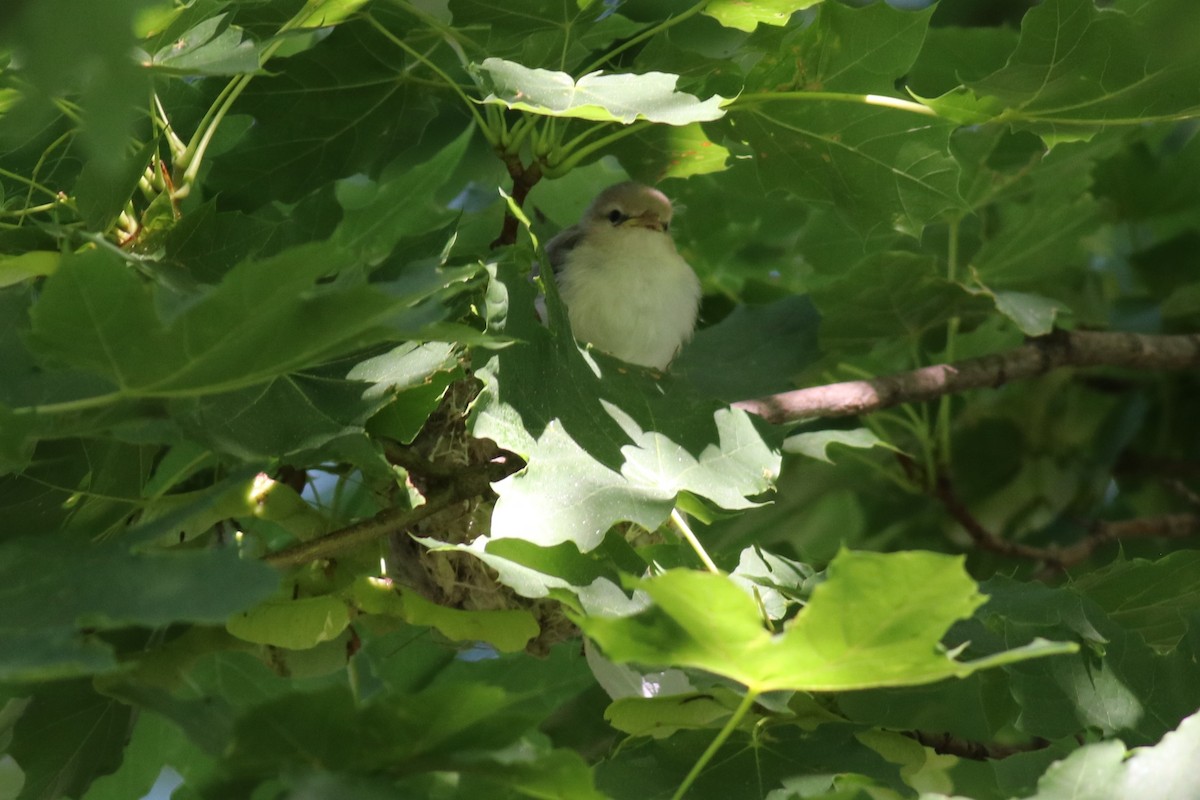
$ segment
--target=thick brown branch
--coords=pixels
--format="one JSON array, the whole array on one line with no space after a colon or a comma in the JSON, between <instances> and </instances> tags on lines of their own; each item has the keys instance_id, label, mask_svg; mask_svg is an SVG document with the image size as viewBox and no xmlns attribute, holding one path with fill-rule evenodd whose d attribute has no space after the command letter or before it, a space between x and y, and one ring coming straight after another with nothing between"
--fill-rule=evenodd
<instances>
[{"instance_id":1,"label":"thick brown branch","mask_svg":"<svg viewBox=\"0 0 1200 800\"><path fill-rule=\"evenodd\" d=\"M1036 738L1025 744L1005 745L987 742L979 742L956 738L947 733L936 734L923 731L904 731L905 735L943 755L952 755L973 760L994 760L1006 758L1015 754L1043 749L1049 746L1050 742L1044 739Z\"/></svg>"},{"instance_id":2,"label":"thick brown branch","mask_svg":"<svg viewBox=\"0 0 1200 800\"><path fill-rule=\"evenodd\" d=\"M1142 370L1176 370L1200 368L1200 334L1170 335L1077 331L1060 332L1030 340L1027 344L1010 351L868 380L851 381L802 389L756 399L736 402L736 406L776 424L821 417L835 417L869 413L903 403L924 401L977 388L997 387L1011 381L1036 377L1058 368L1108 366Z\"/></svg>"},{"instance_id":3,"label":"thick brown branch","mask_svg":"<svg viewBox=\"0 0 1200 800\"><path fill-rule=\"evenodd\" d=\"M519 207L524 207L524 203L530 190L539 182L542 176L541 164L536 161L528 166L524 166L517 155L511 155L504 158L509 173L513 180L512 197L514 203ZM516 242L519 227L518 221L512 213L506 212L500 235L489 245L493 249L500 246L512 245Z\"/></svg>"},{"instance_id":4,"label":"thick brown branch","mask_svg":"<svg viewBox=\"0 0 1200 800\"><path fill-rule=\"evenodd\" d=\"M295 545L265 556L263 560L277 567L291 567L322 558L326 558L394 533L401 532L456 503L490 492L490 484L505 478L525 465L520 458L511 456L467 469L454 477L448 488L428 498L424 504L413 509L385 509L372 517L315 539Z\"/></svg>"}]
</instances>

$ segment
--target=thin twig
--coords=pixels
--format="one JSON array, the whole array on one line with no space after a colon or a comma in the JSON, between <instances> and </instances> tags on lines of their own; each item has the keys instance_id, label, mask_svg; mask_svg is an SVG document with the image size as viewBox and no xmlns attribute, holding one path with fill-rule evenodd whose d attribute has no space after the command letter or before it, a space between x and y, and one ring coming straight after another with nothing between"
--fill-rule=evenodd
<instances>
[{"instance_id":1,"label":"thin twig","mask_svg":"<svg viewBox=\"0 0 1200 800\"><path fill-rule=\"evenodd\" d=\"M671 511L670 520L697 555L708 571L714 574L721 574L720 570L711 558L677 507Z\"/></svg>"},{"instance_id":2,"label":"thin twig","mask_svg":"<svg viewBox=\"0 0 1200 800\"><path fill-rule=\"evenodd\" d=\"M1182 481L1178 479L1168 479L1165 483L1166 488L1184 500L1190 505L1195 507L1200 508L1200 495L1193 491Z\"/></svg>"},{"instance_id":3,"label":"thin twig","mask_svg":"<svg viewBox=\"0 0 1200 800\"><path fill-rule=\"evenodd\" d=\"M295 545L265 556L264 561L277 567L289 567L332 556L391 534L401 532L421 521L457 503L489 492L491 483L501 480L524 466L524 462L516 456L508 456L465 470L454 477L448 488L428 498L424 504L412 509L386 509L372 517L315 539Z\"/></svg>"},{"instance_id":4,"label":"thin twig","mask_svg":"<svg viewBox=\"0 0 1200 800\"><path fill-rule=\"evenodd\" d=\"M1058 550L1054 560L1060 568L1065 568L1084 562L1099 546L1119 540L1142 538L1160 538L1175 539L1188 538L1200 532L1200 514L1186 513L1174 513L1155 516L1113 521L1096 521L1092 525L1087 536L1071 546Z\"/></svg>"},{"instance_id":5,"label":"thin twig","mask_svg":"<svg viewBox=\"0 0 1200 800\"><path fill-rule=\"evenodd\" d=\"M1044 573L1038 575L1039 579L1049 577L1050 573L1060 572L1085 561L1100 547L1115 541L1140 538L1161 538L1176 539L1187 538L1200 533L1200 514L1188 513L1177 513L1115 521L1097 520L1091 524L1086 535L1071 545L1039 547L1011 541L995 534L982 525L957 495L949 479L942 474L935 482L931 493L963 528L978 549L1006 556L1039 562L1045 565ZM912 479L915 466L908 456L897 456Z\"/></svg>"},{"instance_id":6,"label":"thin twig","mask_svg":"<svg viewBox=\"0 0 1200 800\"><path fill-rule=\"evenodd\" d=\"M1008 382L1039 376L1057 368L1107 366L1143 370L1179 370L1200 368L1200 334L1180 335L1152 335L1129 333L1075 331L1055 333L1034 339L1014 350L867 380L850 381L801 389L756 399L740 401L733 405L777 424L814 418L849 416L874 412L904 403L921 402L977 388L998 387Z\"/></svg>"}]
</instances>

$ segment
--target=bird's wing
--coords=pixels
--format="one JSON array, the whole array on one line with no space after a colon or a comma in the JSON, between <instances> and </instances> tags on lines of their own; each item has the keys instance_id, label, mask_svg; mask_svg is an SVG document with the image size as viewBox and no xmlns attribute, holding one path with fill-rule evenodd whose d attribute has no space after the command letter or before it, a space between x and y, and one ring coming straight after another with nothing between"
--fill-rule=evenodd
<instances>
[{"instance_id":1,"label":"bird's wing","mask_svg":"<svg viewBox=\"0 0 1200 800\"><path fill-rule=\"evenodd\" d=\"M578 224L565 229L557 234L544 247L552 269L555 273L559 272L564 265L570 253L578 244L584 235L583 227Z\"/></svg>"}]
</instances>

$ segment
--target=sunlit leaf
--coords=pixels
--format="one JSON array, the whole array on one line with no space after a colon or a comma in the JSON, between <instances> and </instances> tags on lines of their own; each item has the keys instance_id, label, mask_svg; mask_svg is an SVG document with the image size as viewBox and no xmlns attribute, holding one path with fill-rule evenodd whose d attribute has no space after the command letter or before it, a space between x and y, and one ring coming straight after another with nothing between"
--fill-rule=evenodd
<instances>
[{"instance_id":1,"label":"sunlit leaf","mask_svg":"<svg viewBox=\"0 0 1200 800\"><path fill-rule=\"evenodd\" d=\"M796 434L785 440L783 447L785 452L802 454L829 463L833 463L828 452L829 447L836 444L856 449L867 449L875 447L886 447L890 446L869 429L860 428L852 430L830 430L810 432Z\"/></svg>"},{"instance_id":2,"label":"sunlit leaf","mask_svg":"<svg viewBox=\"0 0 1200 800\"><path fill-rule=\"evenodd\" d=\"M780 26L786 25L794 13L817 4L823 0L767 0L763 2L746 3L739 0L718 0L706 4L704 13L716 19L724 25L752 32L760 24Z\"/></svg>"},{"instance_id":3,"label":"sunlit leaf","mask_svg":"<svg viewBox=\"0 0 1200 800\"><path fill-rule=\"evenodd\" d=\"M225 24L225 14L208 18L183 34L178 39L151 56L143 65L157 70L194 75L231 75L256 72L260 66L258 49L254 42L244 38L244 31L237 26Z\"/></svg>"},{"instance_id":4,"label":"sunlit leaf","mask_svg":"<svg viewBox=\"0 0 1200 800\"><path fill-rule=\"evenodd\" d=\"M752 599L725 576L675 570L639 583L655 604L643 614L622 618L580 617L577 621L613 660L655 664L684 664L734 679L756 692L777 690L830 691L928 683L1022 660L1074 652L1074 644L1042 641L974 661L961 662L938 644L952 622L970 615L985 600L954 557L912 552L887 555L844 552L829 566L828 579L814 589L808 605L778 634L767 630Z\"/></svg>"},{"instance_id":5,"label":"sunlit leaf","mask_svg":"<svg viewBox=\"0 0 1200 800\"><path fill-rule=\"evenodd\" d=\"M679 76L661 73L632 74L593 72L575 80L567 73L531 68L496 58L488 58L479 67L487 77L491 94L484 100L511 108L543 115L628 124L638 120L664 123L676 126L717 119L725 115L721 105L724 99L716 96L703 100L675 88Z\"/></svg>"},{"instance_id":6,"label":"sunlit leaf","mask_svg":"<svg viewBox=\"0 0 1200 800\"><path fill-rule=\"evenodd\" d=\"M718 407L690 392L687 385L651 374L599 354L581 356L567 330L548 331L536 323L528 284L510 273L504 280L519 316L511 313L506 331L527 341L499 352L478 373L485 385L475 410L474 430L525 456L530 466L496 486L500 496L492 520L492 538L517 537L546 547L570 541L586 552L596 546L612 524L628 519L653 530L667 518L680 491L700 495L725 508L750 508L756 496L769 490L778 462L778 451L743 413Z\"/></svg>"},{"instance_id":7,"label":"sunlit leaf","mask_svg":"<svg viewBox=\"0 0 1200 800\"><path fill-rule=\"evenodd\" d=\"M338 636L349 623L349 609L344 601L330 596L272 600L229 618L225 626L229 632L243 640L293 649L305 649Z\"/></svg>"}]
</instances>

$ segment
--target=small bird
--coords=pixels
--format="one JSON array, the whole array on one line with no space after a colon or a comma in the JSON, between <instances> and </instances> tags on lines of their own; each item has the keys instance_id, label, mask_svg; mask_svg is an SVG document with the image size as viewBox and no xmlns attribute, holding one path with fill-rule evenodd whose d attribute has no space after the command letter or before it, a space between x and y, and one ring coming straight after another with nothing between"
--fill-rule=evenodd
<instances>
[{"instance_id":1,"label":"small bird","mask_svg":"<svg viewBox=\"0 0 1200 800\"><path fill-rule=\"evenodd\" d=\"M656 189L633 182L624 182L607 188L599 194L585 212L580 222L558 234L545 245L575 337L629 363L664 370L694 331L701 294L700 283L691 267L678 253L668 230L674 212L668 198Z\"/></svg>"}]
</instances>

